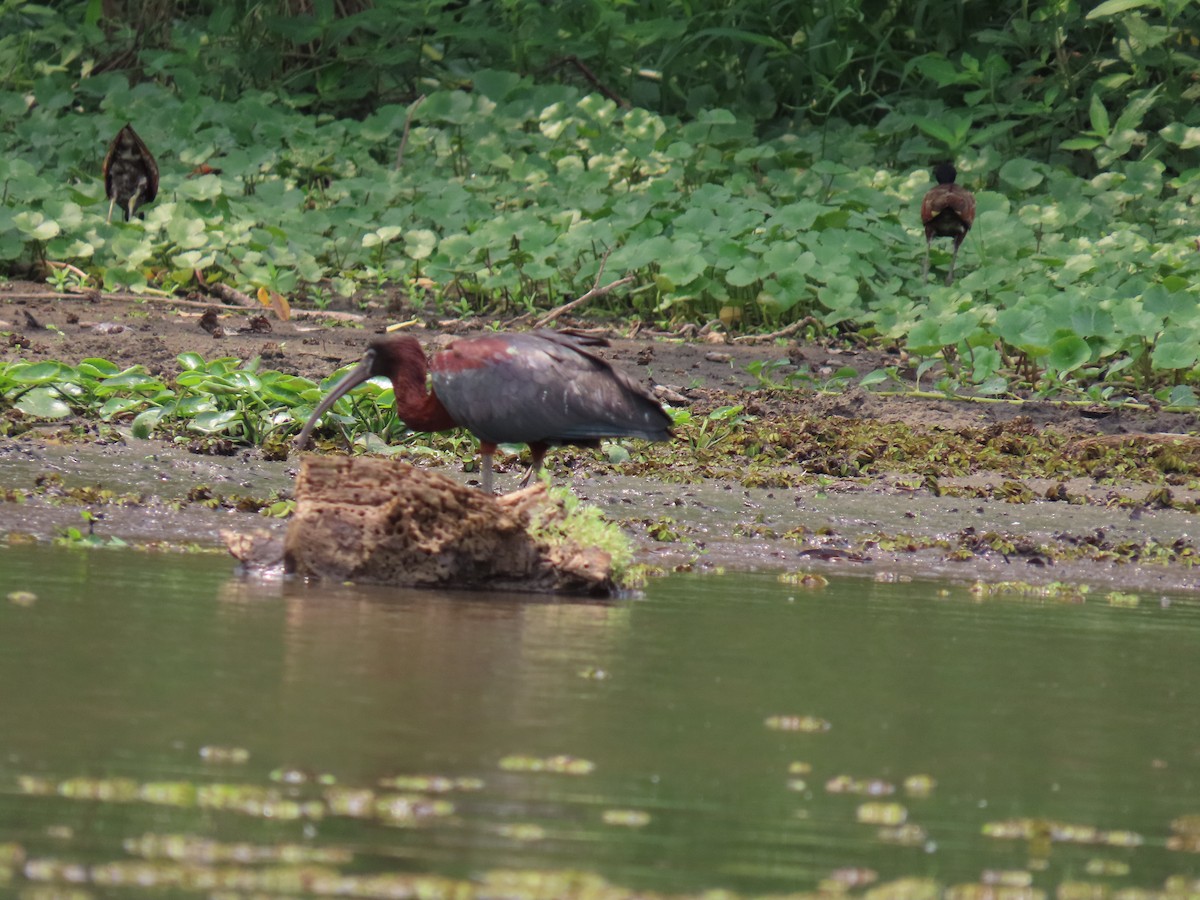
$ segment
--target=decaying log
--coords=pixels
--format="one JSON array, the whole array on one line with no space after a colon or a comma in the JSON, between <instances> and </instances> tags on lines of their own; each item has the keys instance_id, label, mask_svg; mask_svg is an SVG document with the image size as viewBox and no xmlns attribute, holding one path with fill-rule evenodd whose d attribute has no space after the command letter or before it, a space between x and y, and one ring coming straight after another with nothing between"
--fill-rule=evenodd
<instances>
[{"instance_id":1,"label":"decaying log","mask_svg":"<svg viewBox=\"0 0 1200 900\"><path fill-rule=\"evenodd\" d=\"M551 545L529 533L531 518L563 517L565 513L541 484L501 497L491 497L441 475L396 461L368 458L304 456L295 487L296 509L285 538L284 559L287 571L302 576L341 581L409 586L579 593L605 596L615 592L608 553L568 543Z\"/></svg>"}]
</instances>

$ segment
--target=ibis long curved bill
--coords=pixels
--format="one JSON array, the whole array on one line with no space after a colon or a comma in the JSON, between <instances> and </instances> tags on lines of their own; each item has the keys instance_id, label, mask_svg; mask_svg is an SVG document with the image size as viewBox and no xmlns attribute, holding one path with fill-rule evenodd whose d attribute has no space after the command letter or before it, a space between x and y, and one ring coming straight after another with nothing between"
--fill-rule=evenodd
<instances>
[{"instance_id":1,"label":"ibis long curved bill","mask_svg":"<svg viewBox=\"0 0 1200 900\"><path fill-rule=\"evenodd\" d=\"M368 349L361 362L343 377L339 382L320 402L314 409L294 443L297 450L306 448L311 438L312 432L322 416L340 399L356 387L374 377L373 371L376 353L374 349Z\"/></svg>"}]
</instances>

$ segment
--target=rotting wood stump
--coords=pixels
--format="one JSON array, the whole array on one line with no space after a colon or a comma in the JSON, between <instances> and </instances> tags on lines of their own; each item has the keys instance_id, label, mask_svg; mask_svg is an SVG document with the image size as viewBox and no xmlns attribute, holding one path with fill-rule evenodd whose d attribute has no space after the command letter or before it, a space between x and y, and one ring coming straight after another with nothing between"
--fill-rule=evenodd
<instances>
[{"instance_id":1,"label":"rotting wood stump","mask_svg":"<svg viewBox=\"0 0 1200 900\"><path fill-rule=\"evenodd\" d=\"M607 596L615 593L609 553L569 541L552 545L529 533L534 516L542 523L565 517L565 510L550 497L542 484L495 498L441 475L396 461L366 458L304 456L295 487L296 507L283 544L285 570L296 575L332 580L404 586L555 592Z\"/></svg>"}]
</instances>

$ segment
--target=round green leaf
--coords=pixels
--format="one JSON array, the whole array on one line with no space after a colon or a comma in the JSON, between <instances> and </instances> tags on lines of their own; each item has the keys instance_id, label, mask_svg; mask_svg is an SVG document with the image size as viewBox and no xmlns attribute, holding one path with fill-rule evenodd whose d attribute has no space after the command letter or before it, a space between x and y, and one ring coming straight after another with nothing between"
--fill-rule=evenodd
<instances>
[{"instance_id":1,"label":"round green leaf","mask_svg":"<svg viewBox=\"0 0 1200 900\"><path fill-rule=\"evenodd\" d=\"M60 395L53 387L37 387L28 391L13 405L24 414L43 419L61 419L71 414L71 408L62 400Z\"/></svg>"}]
</instances>

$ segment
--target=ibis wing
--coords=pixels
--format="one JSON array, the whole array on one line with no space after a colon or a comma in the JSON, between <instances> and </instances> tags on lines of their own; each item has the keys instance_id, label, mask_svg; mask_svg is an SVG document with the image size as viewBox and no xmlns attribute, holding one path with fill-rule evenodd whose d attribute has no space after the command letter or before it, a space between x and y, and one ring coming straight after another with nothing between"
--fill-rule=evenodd
<instances>
[{"instance_id":1,"label":"ibis wing","mask_svg":"<svg viewBox=\"0 0 1200 900\"><path fill-rule=\"evenodd\" d=\"M434 392L455 420L482 440L495 443L567 443L623 435L661 441L669 436L670 419L652 396L633 379L583 348L591 342L549 332L458 340L434 359L431 367Z\"/></svg>"}]
</instances>

